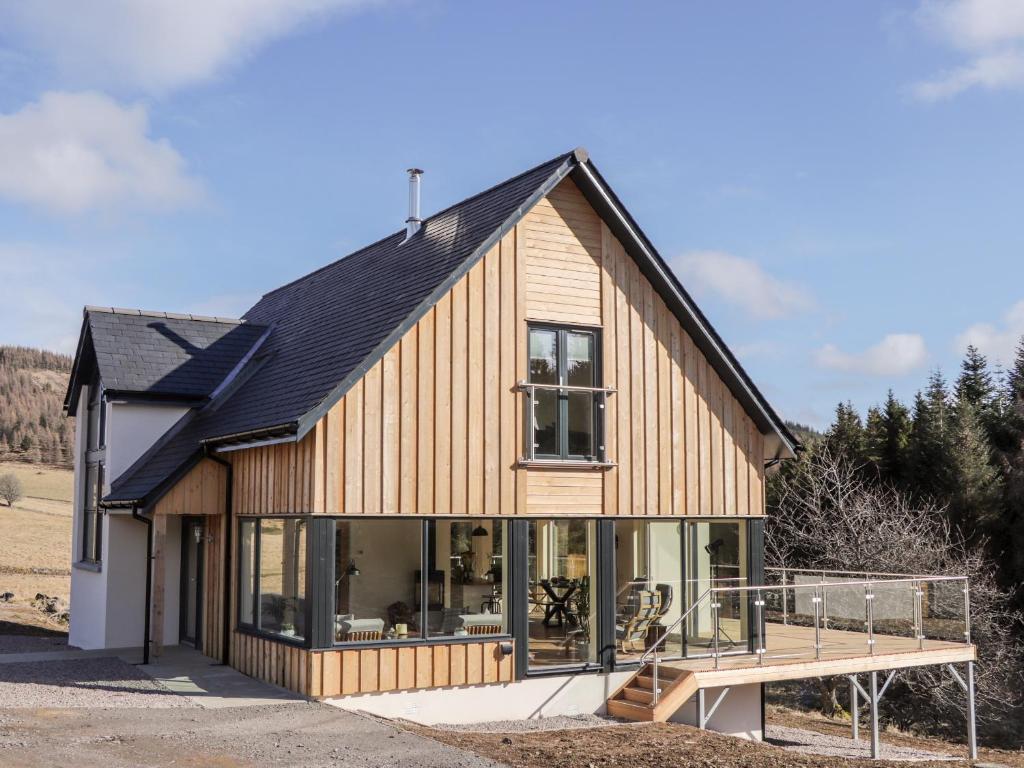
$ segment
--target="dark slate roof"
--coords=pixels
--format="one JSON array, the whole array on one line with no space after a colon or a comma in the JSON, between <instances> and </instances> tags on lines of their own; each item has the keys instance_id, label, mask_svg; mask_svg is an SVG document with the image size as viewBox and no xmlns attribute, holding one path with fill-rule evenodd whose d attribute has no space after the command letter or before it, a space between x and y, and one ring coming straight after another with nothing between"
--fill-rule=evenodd
<instances>
[{"instance_id":1,"label":"dark slate roof","mask_svg":"<svg viewBox=\"0 0 1024 768\"><path fill-rule=\"evenodd\" d=\"M103 388L111 394L133 394L198 401L207 398L252 347L265 330L264 326L240 320L100 307L85 307L83 333L87 334L93 352L92 363L97 368ZM79 370L73 370L65 403L72 414L77 406L77 395L85 381L80 380Z\"/></svg>"},{"instance_id":2,"label":"dark slate roof","mask_svg":"<svg viewBox=\"0 0 1024 768\"><path fill-rule=\"evenodd\" d=\"M347 387L346 382L360 377L417 316L417 310L428 307L510 227L530 205L569 172L574 153L567 153L427 218L418 232L405 243L405 229L267 294L243 316L247 323L273 329L228 396L219 397L203 409L189 415L113 483L105 502L117 504L148 499L159 487L196 460L201 441L281 427L283 431L299 431L301 420L310 425L334 392Z\"/></svg>"},{"instance_id":3,"label":"dark slate roof","mask_svg":"<svg viewBox=\"0 0 1024 768\"><path fill-rule=\"evenodd\" d=\"M406 241L403 230L265 295L244 317L245 327L267 328L230 384L222 387L204 407L191 410L129 469L114 481L105 505L151 504L203 455L204 442L241 443L283 435L302 436L348 388L372 366L532 205L570 174L635 260L762 431L772 437L771 457L789 457L800 447L595 168L584 151L576 149L427 218L419 232Z\"/></svg>"}]
</instances>

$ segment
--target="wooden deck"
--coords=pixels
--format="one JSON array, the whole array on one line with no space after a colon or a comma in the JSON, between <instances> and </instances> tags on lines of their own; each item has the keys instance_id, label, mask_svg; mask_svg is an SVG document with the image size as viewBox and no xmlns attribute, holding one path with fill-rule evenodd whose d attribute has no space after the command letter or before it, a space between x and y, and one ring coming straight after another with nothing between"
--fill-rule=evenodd
<instances>
[{"instance_id":1,"label":"wooden deck","mask_svg":"<svg viewBox=\"0 0 1024 768\"><path fill-rule=\"evenodd\" d=\"M813 627L776 624L766 626L766 655L760 664L756 654L722 655L716 668L714 658L695 658L664 663L674 668L698 673L702 687L720 684L742 684L748 682L763 682L842 674L851 674L888 669L971 661L977 659L974 645L938 640L925 640L922 648L916 639L906 637L876 634L873 654L868 646L866 633L823 628L820 634L822 648L819 657L814 653L815 631Z\"/></svg>"}]
</instances>

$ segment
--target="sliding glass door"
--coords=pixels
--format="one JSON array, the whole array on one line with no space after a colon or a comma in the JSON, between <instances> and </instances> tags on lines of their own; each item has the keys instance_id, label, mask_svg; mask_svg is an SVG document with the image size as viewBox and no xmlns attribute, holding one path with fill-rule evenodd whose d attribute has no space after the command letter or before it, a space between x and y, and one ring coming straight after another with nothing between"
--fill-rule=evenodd
<instances>
[{"instance_id":1,"label":"sliding glass door","mask_svg":"<svg viewBox=\"0 0 1024 768\"><path fill-rule=\"evenodd\" d=\"M686 620L686 636L687 656L712 654L717 649L719 653L744 652L748 649L747 610L747 594L736 588L746 586L748 569L745 522L730 521L724 522L701 520L686 523L687 605L699 603ZM704 596L709 589L716 589L713 594Z\"/></svg>"}]
</instances>

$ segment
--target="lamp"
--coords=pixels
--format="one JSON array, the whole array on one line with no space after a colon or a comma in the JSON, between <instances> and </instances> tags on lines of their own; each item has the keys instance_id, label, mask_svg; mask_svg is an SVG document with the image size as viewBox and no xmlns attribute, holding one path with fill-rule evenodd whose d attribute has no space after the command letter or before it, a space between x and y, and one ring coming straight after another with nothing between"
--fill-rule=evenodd
<instances>
[{"instance_id":1,"label":"lamp","mask_svg":"<svg viewBox=\"0 0 1024 768\"><path fill-rule=\"evenodd\" d=\"M362 575L359 569L353 559L345 572L347 576L352 577L356 577Z\"/></svg>"},{"instance_id":2,"label":"lamp","mask_svg":"<svg viewBox=\"0 0 1024 768\"><path fill-rule=\"evenodd\" d=\"M472 537L486 537L489 535L487 530L481 525L477 525L471 532Z\"/></svg>"}]
</instances>

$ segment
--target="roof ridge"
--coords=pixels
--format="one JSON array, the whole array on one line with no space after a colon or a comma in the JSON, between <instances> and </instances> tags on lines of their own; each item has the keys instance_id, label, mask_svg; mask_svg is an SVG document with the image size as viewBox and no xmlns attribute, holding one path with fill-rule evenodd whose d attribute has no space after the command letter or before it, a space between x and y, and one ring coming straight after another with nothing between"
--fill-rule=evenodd
<instances>
[{"instance_id":1,"label":"roof ridge","mask_svg":"<svg viewBox=\"0 0 1024 768\"><path fill-rule=\"evenodd\" d=\"M497 183L481 191L456 202L442 209L423 219L422 224L423 229L429 221L445 214L454 209L491 192L500 187L510 184L523 177L535 172L541 168L559 161L563 161L574 154L583 161L587 158L587 152L582 146L540 163L522 172ZM340 262L375 247L392 238L405 235L404 228L387 235L365 246L343 256L310 272L269 291L263 295L261 299L275 294L334 266Z\"/></svg>"},{"instance_id":2,"label":"roof ridge","mask_svg":"<svg viewBox=\"0 0 1024 768\"><path fill-rule=\"evenodd\" d=\"M130 308L106 307L87 305L84 308L84 313L102 313L134 316L153 317L165 319L189 320L198 321L240 325L250 322L244 318L234 318L199 315L188 313L178 313Z\"/></svg>"}]
</instances>

